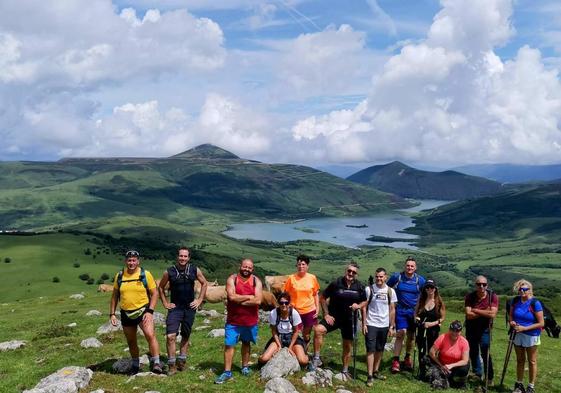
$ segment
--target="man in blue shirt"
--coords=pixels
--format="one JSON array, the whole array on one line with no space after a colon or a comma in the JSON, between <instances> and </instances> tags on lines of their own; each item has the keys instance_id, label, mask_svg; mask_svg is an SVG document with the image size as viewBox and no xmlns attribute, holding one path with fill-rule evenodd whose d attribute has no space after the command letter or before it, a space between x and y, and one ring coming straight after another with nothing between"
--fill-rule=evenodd
<instances>
[{"instance_id":1,"label":"man in blue shirt","mask_svg":"<svg viewBox=\"0 0 561 393\"><path fill-rule=\"evenodd\" d=\"M404 369L411 370L413 366L410 354L413 347L415 334L415 325L414 312L421 290L425 283L425 278L416 273L417 266L414 257L408 257L406 261L404 271L394 273L387 282L387 285L395 289L398 300L396 311L396 340L394 346L394 356L391 369L392 373L396 373L400 371L400 363L399 359L405 336L407 336L406 347L406 352L403 365Z\"/></svg>"}]
</instances>

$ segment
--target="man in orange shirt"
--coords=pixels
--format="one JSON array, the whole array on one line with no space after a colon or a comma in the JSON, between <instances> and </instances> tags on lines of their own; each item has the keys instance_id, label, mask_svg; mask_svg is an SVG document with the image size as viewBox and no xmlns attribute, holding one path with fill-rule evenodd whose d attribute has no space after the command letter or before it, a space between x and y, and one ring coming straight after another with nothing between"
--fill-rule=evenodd
<instances>
[{"instance_id":1,"label":"man in orange shirt","mask_svg":"<svg viewBox=\"0 0 561 393\"><path fill-rule=\"evenodd\" d=\"M307 348L310 338L310 334L313 326L317 324L317 319L319 311L319 291L320 287L317 279L315 275L308 273L310 259L305 255L298 255L296 264L297 273L290 275L284 285L284 291L290 294L291 298L291 302L294 308L301 315L303 329L302 330L303 337Z\"/></svg>"}]
</instances>

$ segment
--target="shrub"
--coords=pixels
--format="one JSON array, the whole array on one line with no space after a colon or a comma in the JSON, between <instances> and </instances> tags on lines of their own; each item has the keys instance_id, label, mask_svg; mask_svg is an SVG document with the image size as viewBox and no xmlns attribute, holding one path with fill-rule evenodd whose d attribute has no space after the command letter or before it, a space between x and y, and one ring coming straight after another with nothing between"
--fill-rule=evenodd
<instances>
[{"instance_id":1,"label":"shrub","mask_svg":"<svg viewBox=\"0 0 561 393\"><path fill-rule=\"evenodd\" d=\"M102 279L98 279L96 282L97 286L98 285L104 284L105 281Z\"/></svg>"},{"instance_id":2,"label":"shrub","mask_svg":"<svg viewBox=\"0 0 561 393\"><path fill-rule=\"evenodd\" d=\"M80 267L80 263L76 262L73 264L74 269L75 268L79 268Z\"/></svg>"},{"instance_id":3,"label":"shrub","mask_svg":"<svg viewBox=\"0 0 561 393\"><path fill-rule=\"evenodd\" d=\"M80 274L79 277L81 280L86 281L90 279L90 277L88 273L83 273L85 274Z\"/></svg>"},{"instance_id":4,"label":"shrub","mask_svg":"<svg viewBox=\"0 0 561 393\"><path fill-rule=\"evenodd\" d=\"M54 283L58 283L60 282L60 278L56 276L52 278L52 282Z\"/></svg>"},{"instance_id":5,"label":"shrub","mask_svg":"<svg viewBox=\"0 0 561 393\"><path fill-rule=\"evenodd\" d=\"M11 263L12 259L9 257L5 257L4 259L4 263Z\"/></svg>"},{"instance_id":6,"label":"shrub","mask_svg":"<svg viewBox=\"0 0 561 393\"><path fill-rule=\"evenodd\" d=\"M110 278L110 277L107 273L103 273L101 276L101 280L106 280Z\"/></svg>"},{"instance_id":7,"label":"shrub","mask_svg":"<svg viewBox=\"0 0 561 393\"><path fill-rule=\"evenodd\" d=\"M91 255L92 253L90 248L86 248L84 251L84 254L87 255Z\"/></svg>"},{"instance_id":8,"label":"shrub","mask_svg":"<svg viewBox=\"0 0 561 393\"><path fill-rule=\"evenodd\" d=\"M95 284L93 283L95 282L94 278L89 278L86 283L89 285Z\"/></svg>"}]
</instances>

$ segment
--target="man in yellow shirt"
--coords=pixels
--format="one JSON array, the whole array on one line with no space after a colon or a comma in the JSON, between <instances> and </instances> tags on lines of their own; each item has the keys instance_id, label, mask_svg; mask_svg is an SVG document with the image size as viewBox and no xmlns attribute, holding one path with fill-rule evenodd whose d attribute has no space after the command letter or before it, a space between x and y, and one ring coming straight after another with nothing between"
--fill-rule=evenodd
<instances>
[{"instance_id":1,"label":"man in yellow shirt","mask_svg":"<svg viewBox=\"0 0 561 393\"><path fill-rule=\"evenodd\" d=\"M153 312L158 300L158 290L152 274L140 267L140 257L138 251L130 250L125 255L125 268L116 274L114 280L113 292L110 305L110 320L113 326L117 326L117 319L115 313L118 301L120 304L120 310L121 322L132 359L131 375L138 373L140 365L139 358L139 350L137 340L137 327L141 328L148 343L151 357L151 371L158 374L162 372L159 356L159 345L155 335Z\"/></svg>"}]
</instances>

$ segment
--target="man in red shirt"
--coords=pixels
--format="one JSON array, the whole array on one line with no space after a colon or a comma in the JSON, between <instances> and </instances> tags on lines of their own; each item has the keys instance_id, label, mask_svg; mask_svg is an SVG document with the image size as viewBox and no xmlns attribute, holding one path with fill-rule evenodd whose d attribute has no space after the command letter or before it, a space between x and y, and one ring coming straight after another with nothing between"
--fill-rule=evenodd
<instances>
[{"instance_id":1,"label":"man in red shirt","mask_svg":"<svg viewBox=\"0 0 561 393\"><path fill-rule=\"evenodd\" d=\"M262 297L262 283L260 279L253 275L254 265L252 259L247 258L241 261L239 272L230 276L227 280L226 284L227 300L227 318L225 328L224 367L224 371L215 381L216 384L221 384L233 378L231 371L236 342L242 341L242 366L241 373L247 376L250 372L249 364L251 343L256 343L258 327L258 310Z\"/></svg>"}]
</instances>

